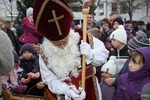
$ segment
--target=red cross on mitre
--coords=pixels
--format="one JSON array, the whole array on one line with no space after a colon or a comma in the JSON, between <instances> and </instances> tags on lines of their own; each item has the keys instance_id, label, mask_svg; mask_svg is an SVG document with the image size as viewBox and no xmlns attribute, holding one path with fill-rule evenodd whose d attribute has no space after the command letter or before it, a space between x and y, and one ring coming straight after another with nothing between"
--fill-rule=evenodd
<instances>
[{"instance_id":1,"label":"red cross on mitre","mask_svg":"<svg viewBox=\"0 0 150 100\"><path fill-rule=\"evenodd\" d=\"M70 31L71 24L73 19L73 15L70 9L67 4L64 0L35 0L33 12L33 17L35 26L38 32L39 31L44 36L51 41L55 41L54 42L63 40L64 39L67 37Z\"/></svg>"}]
</instances>

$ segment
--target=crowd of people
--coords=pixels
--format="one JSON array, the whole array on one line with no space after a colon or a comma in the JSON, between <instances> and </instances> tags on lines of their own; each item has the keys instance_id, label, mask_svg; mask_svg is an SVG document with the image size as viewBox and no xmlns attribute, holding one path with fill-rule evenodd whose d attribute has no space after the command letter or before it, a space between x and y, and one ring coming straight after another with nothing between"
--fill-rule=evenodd
<instances>
[{"instance_id":1,"label":"crowd of people","mask_svg":"<svg viewBox=\"0 0 150 100\"><path fill-rule=\"evenodd\" d=\"M92 13L87 13L87 41L83 41L83 32L82 27L78 27L77 24L73 20L73 14L70 10L65 1L64 2L58 1L56 3L52 1L36 0L33 8L29 7L26 11L26 17L22 21L21 27L17 22L11 22L9 26L7 26L6 21L0 16L0 24L1 28L0 35L1 40L0 49L1 47L0 56L1 68L0 72L1 78L0 87L7 89L13 93L17 94L32 95L43 96L49 100L94 100L150 100L150 94L149 87L150 83L150 65L149 61L150 57L150 32L148 24L147 25L142 21L138 21L136 26L134 26L130 23L126 23L117 12L112 12L108 18L101 19L100 21L96 22ZM86 63L85 87L81 87L82 73L82 63ZM82 58L83 54L86 58L85 62ZM3 95L0 95L0 97L1 99ZM0 88L0 94L2 92ZM7 97L4 97L7 100Z\"/></svg>"}]
</instances>

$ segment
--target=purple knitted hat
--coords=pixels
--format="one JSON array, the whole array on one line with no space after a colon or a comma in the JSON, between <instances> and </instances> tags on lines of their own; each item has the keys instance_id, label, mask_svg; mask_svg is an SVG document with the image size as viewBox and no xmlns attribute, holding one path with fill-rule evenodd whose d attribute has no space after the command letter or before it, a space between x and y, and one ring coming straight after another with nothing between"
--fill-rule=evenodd
<instances>
[{"instance_id":1,"label":"purple knitted hat","mask_svg":"<svg viewBox=\"0 0 150 100\"><path fill-rule=\"evenodd\" d=\"M33 44L27 43L23 45L20 51L20 55L21 55L26 51L28 51L32 53L33 55L35 52L33 46Z\"/></svg>"},{"instance_id":2,"label":"purple knitted hat","mask_svg":"<svg viewBox=\"0 0 150 100\"><path fill-rule=\"evenodd\" d=\"M124 25L125 29L128 29L130 26L132 29L132 24L128 24L130 23Z\"/></svg>"},{"instance_id":3,"label":"purple knitted hat","mask_svg":"<svg viewBox=\"0 0 150 100\"><path fill-rule=\"evenodd\" d=\"M114 26L114 22L118 22L120 24L118 25L123 25L124 23L121 17L118 17L114 19L113 24Z\"/></svg>"}]
</instances>

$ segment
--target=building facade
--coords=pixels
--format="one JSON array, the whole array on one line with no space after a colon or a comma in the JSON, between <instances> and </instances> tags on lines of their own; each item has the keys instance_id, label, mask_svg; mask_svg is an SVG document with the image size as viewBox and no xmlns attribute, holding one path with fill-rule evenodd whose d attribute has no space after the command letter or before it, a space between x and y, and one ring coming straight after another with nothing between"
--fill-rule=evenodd
<instances>
[{"instance_id":1,"label":"building facade","mask_svg":"<svg viewBox=\"0 0 150 100\"><path fill-rule=\"evenodd\" d=\"M97 2L100 1L100 2L97 8L94 12L95 12L95 20L98 21L103 19L104 18L109 18L109 14L113 11L115 11L119 12L122 18L126 20L129 20L129 16L123 8L120 8L119 4L113 0L96 0L95 6L96 4L97 6ZM4 17L7 21L15 20L15 17L16 19L18 13L17 10L16 0L11 0L11 2L8 1L10 0L0 0L0 16ZM66 0L68 4L71 8L73 12L74 16L74 20L78 22L77 23L81 25L82 23L83 18L82 11L82 5L81 1L83 2L88 0ZM146 4L141 7L141 9L136 10L134 14L133 15L132 19L136 21L137 21L141 19L146 16L148 16L147 21L150 21L150 8L146 7L150 5L150 0L146 0L149 1L149 3ZM138 1L144 1L142 0L135 0ZM12 15L10 14L11 12L12 14ZM133 0L128 0L131 1Z\"/></svg>"},{"instance_id":2,"label":"building facade","mask_svg":"<svg viewBox=\"0 0 150 100\"><path fill-rule=\"evenodd\" d=\"M16 0L11 0L11 2L8 0L0 0L0 16L2 17L7 21L14 21L16 18L18 14L16 2Z\"/></svg>"},{"instance_id":3,"label":"building facade","mask_svg":"<svg viewBox=\"0 0 150 100\"><path fill-rule=\"evenodd\" d=\"M119 12L122 18L127 21L128 20L130 19L128 14L123 7L122 9L117 2L114 1L116 0L100 0L100 2L97 8L94 12L95 12L95 20L98 21L103 19L104 18L109 18L109 14L113 11L115 11ZM80 1L78 0L68 0L71 2L68 2L68 3L72 10L74 14L74 21L75 19L78 23L79 24L83 23L82 22L83 16L81 10L82 12L82 5ZM150 5L150 3L149 1L149 5L145 4L145 5L143 4L140 9L137 9L133 14L132 20L137 21L146 16L149 16L148 21L146 23L149 21L150 21L150 7L148 10L148 7L146 7ZM136 1L140 3L141 1L142 0L138 0ZM97 5L98 0L97 1L95 4ZM84 0L83 1L84 3Z\"/></svg>"}]
</instances>

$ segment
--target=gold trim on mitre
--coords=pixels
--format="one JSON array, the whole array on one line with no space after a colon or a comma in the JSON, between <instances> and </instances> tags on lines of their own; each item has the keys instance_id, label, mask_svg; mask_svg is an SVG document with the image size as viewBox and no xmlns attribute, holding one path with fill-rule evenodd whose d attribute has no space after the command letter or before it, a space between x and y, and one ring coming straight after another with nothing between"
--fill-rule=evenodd
<instances>
[{"instance_id":1,"label":"gold trim on mitre","mask_svg":"<svg viewBox=\"0 0 150 100\"><path fill-rule=\"evenodd\" d=\"M39 12L35 25L35 26L38 30L38 25L42 14L44 9L46 6L46 5L49 1L50 0L45 0ZM64 4L59 0L51 0L61 6L69 12L72 16L73 18L73 14L71 10Z\"/></svg>"},{"instance_id":2,"label":"gold trim on mitre","mask_svg":"<svg viewBox=\"0 0 150 100\"><path fill-rule=\"evenodd\" d=\"M37 30L38 28L39 21L41 17L43 11L46 6L46 4L47 4L49 0L45 0L43 4L41 9L40 10L37 18L36 21L35 26Z\"/></svg>"},{"instance_id":3,"label":"gold trim on mitre","mask_svg":"<svg viewBox=\"0 0 150 100\"><path fill-rule=\"evenodd\" d=\"M65 43L69 36L69 33L65 38L57 41L54 41L50 40L55 46L62 45Z\"/></svg>"},{"instance_id":4,"label":"gold trim on mitre","mask_svg":"<svg viewBox=\"0 0 150 100\"><path fill-rule=\"evenodd\" d=\"M72 16L73 18L73 14L71 10L65 5L61 2L59 1L61 0L52 0L52 1L57 3L69 12Z\"/></svg>"}]
</instances>

